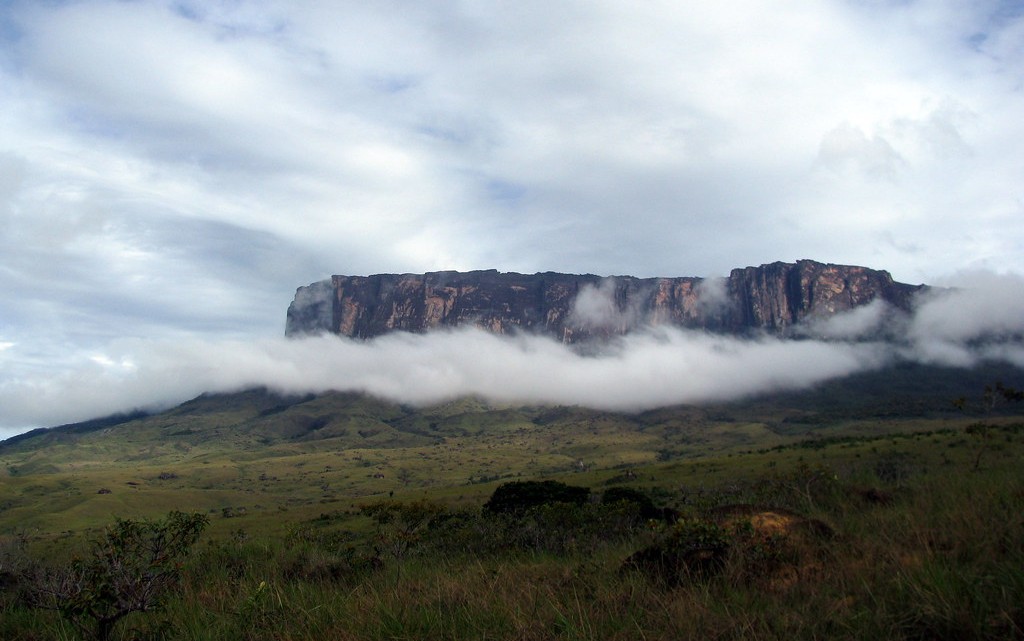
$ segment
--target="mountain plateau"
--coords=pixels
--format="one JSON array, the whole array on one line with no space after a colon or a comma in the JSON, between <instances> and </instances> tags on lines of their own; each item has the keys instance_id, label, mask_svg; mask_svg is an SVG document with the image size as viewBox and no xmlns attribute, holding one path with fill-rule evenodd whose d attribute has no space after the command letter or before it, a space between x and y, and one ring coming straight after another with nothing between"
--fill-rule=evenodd
<instances>
[{"instance_id":1,"label":"mountain plateau","mask_svg":"<svg viewBox=\"0 0 1024 641\"><path fill-rule=\"evenodd\" d=\"M928 287L895 282L887 271L802 260L792 263L781 262L735 269L726 278L673 277L665 278L607 277L546 272L529 275L489 271L445 271L416 274L339 275L299 288L287 312L286 336L327 332L364 340L394 331L420 332L469 324L501 335L524 331L550 336L566 344L623 334L642 327L669 326L740 335L762 332L778 336L796 336L810 324L881 300L893 312L910 312L914 296Z\"/></svg>"}]
</instances>

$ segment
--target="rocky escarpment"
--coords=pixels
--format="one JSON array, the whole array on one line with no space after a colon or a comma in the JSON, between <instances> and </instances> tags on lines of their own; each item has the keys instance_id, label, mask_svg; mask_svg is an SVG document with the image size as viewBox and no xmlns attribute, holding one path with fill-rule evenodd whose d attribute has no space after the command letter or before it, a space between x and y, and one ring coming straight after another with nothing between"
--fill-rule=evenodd
<instances>
[{"instance_id":1,"label":"rocky escarpment","mask_svg":"<svg viewBox=\"0 0 1024 641\"><path fill-rule=\"evenodd\" d=\"M369 276L339 276L299 288L287 314L286 336L328 332L356 338L370 338L394 331L422 332L437 328L472 325L500 334L526 331L550 336L565 342L578 342L588 338L621 334L643 326L673 326L733 334L764 332L785 336L800 332L801 327L879 300L890 310L910 311L912 296L924 287L895 282L887 272L855 266L831 265L803 259L795 263L776 263L733 270L727 278L664 278L606 277L546 272L528 275L491 270L464 272L447 271L418 274L381 274Z\"/></svg>"}]
</instances>

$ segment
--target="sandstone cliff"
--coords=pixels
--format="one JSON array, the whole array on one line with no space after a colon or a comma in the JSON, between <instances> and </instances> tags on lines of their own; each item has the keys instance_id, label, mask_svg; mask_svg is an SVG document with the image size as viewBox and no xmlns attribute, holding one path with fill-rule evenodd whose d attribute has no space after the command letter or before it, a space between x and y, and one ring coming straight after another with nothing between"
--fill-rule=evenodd
<instances>
[{"instance_id":1,"label":"sandstone cliff","mask_svg":"<svg viewBox=\"0 0 1024 641\"><path fill-rule=\"evenodd\" d=\"M339 276L299 288L287 313L286 336L325 332L366 339L393 331L417 332L470 324L500 334L526 331L551 336L565 342L578 342L588 338L621 334L645 325L667 325L734 334L764 332L790 336L811 320L822 320L879 299L891 309L909 311L913 295L924 287L894 282L889 273L856 266L842 266L803 260L793 263L777 263L733 270L727 278L707 279L693 277L661 278L607 277L553 273L522 274L487 271Z\"/></svg>"}]
</instances>

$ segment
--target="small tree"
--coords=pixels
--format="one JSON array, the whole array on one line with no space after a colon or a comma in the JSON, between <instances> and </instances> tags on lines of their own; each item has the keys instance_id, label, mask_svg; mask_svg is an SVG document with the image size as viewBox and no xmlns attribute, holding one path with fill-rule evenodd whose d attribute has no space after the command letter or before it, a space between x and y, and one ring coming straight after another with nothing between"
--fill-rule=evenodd
<instances>
[{"instance_id":1,"label":"small tree","mask_svg":"<svg viewBox=\"0 0 1024 641\"><path fill-rule=\"evenodd\" d=\"M1010 387L1004 386L1002 382L998 382L993 386L985 385L982 400L983 407L986 413L992 413L1004 402L1014 403L1024 401L1024 391ZM985 423L980 422L969 425L964 431L975 438L978 443L978 447L972 468L973 472L980 469L982 458L989 447L992 439L993 428ZM966 400L962 397L953 402L955 406L962 411L966 408Z\"/></svg>"},{"instance_id":2,"label":"small tree","mask_svg":"<svg viewBox=\"0 0 1024 641\"><path fill-rule=\"evenodd\" d=\"M67 568L38 570L34 582L34 599L39 606L57 610L79 630L83 637L104 641L109 638L118 622L132 612L147 612L158 608L167 590L176 584L180 574L181 561L208 524L207 516L172 511L164 519L155 521L117 519L93 545L87 558L74 560Z\"/></svg>"},{"instance_id":3,"label":"small tree","mask_svg":"<svg viewBox=\"0 0 1024 641\"><path fill-rule=\"evenodd\" d=\"M398 471L397 475L397 479L401 482L403 486L408 486L414 478L414 474L408 469L403 467Z\"/></svg>"},{"instance_id":4,"label":"small tree","mask_svg":"<svg viewBox=\"0 0 1024 641\"><path fill-rule=\"evenodd\" d=\"M379 552L386 552L396 560L401 561L411 549L419 543L424 532L436 521L447 513L447 509L443 505L423 499L418 501L403 503L392 501L384 501L361 506L360 510L363 515L371 517L375 522L377 529L376 541Z\"/></svg>"}]
</instances>

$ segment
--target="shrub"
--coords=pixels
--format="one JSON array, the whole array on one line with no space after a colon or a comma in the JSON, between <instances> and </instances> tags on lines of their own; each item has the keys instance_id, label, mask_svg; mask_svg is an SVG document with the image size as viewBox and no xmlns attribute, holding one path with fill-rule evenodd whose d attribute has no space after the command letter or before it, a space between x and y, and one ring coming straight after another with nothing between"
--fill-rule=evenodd
<instances>
[{"instance_id":1,"label":"shrub","mask_svg":"<svg viewBox=\"0 0 1024 641\"><path fill-rule=\"evenodd\" d=\"M401 560L412 549L418 546L427 530L436 522L442 520L447 513L446 507L438 503L424 500L407 503L392 501L383 501L361 506L361 513L372 518L375 522L377 531L375 541L378 554L385 553L397 560Z\"/></svg>"},{"instance_id":2,"label":"shrub","mask_svg":"<svg viewBox=\"0 0 1024 641\"><path fill-rule=\"evenodd\" d=\"M618 503L612 505L582 504L560 502L540 505L521 512L509 513L493 516L490 520L500 522L500 530L497 534L506 549L515 549L558 554L567 554L583 550L592 551L601 545L626 540L635 535L640 526L639 512L634 505Z\"/></svg>"},{"instance_id":3,"label":"shrub","mask_svg":"<svg viewBox=\"0 0 1024 641\"><path fill-rule=\"evenodd\" d=\"M831 510L842 509L845 489L836 472L827 466L820 464L811 465L801 462L796 468L788 472L773 475L762 480L754 492L756 503L784 506L800 511Z\"/></svg>"},{"instance_id":4,"label":"shrub","mask_svg":"<svg viewBox=\"0 0 1024 641\"><path fill-rule=\"evenodd\" d=\"M121 619L134 612L147 612L158 608L167 591L176 584L180 574L181 561L209 523L206 516L173 511L159 521L117 519L92 546L90 553L85 559L75 559L69 566L62 568L32 568L30 585L31 599L38 606L59 611L84 637L103 641L109 638L115 626Z\"/></svg>"},{"instance_id":5,"label":"shrub","mask_svg":"<svg viewBox=\"0 0 1024 641\"><path fill-rule=\"evenodd\" d=\"M649 577L667 585L677 585L688 580L704 579L718 572L724 565L732 539L731 532L718 524L704 519L681 519L673 526L662 540L635 553L626 560L624 567L638 569Z\"/></svg>"},{"instance_id":6,"label":"shrub","mask_svg":"<svg viewBox=\"0 0 1024 641\"><path fill-rule=\"evenodd\" d=\"M666 585L678 585L689 581L706 580L728 567L727 578L734 583L760 582L766 587L786 587L794 576L812 566L824 543L834 536L833 530L823 522L806 518L784 509L759 507L751 505L736 505L718 508L712 518L682 518L665 533L658 542L634 554L626 560L625 567L636 569Z\"/></svg>"},{"instance_id":7,"label":"shrub","mask_svg":"<svg viewBox=\"0 0 1024 641\"><path fill-rule=\"evenodd\" d=\"M553 503L568 503L582 506L588 499L590 494L589 488L569 485L560 482L547 480L549 481L516 481L505 483L497 487L484 507L491 512L499 513L524 511L530 508Z\"/></svg>"},{"instance_id":8,"label":"shrub","mask_svg":"<svg viewBox=\"0 0 1024 641\"><path fill-rule=\"evenodd\" d=\"M646 494L642 491L627 487L612 487L605 491L602 496L602 504L611 505L624 502L630 504L635 505L639 512L640 518L652 520L663 518L664 513L655 506L653 500Z\"/></svg>"}]
</instances>

